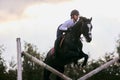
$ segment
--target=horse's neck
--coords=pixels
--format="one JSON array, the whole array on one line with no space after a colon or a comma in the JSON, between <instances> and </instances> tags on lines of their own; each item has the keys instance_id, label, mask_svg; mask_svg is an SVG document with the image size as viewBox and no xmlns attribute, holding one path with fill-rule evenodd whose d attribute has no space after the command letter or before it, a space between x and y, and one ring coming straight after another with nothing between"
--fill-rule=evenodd
<instances>
[{"instance_id":1,"label":"horse's neck","mask_svg":"<svg viewBox=\"0 0 120 80\"><path fill-rule=\"evenodd\" d=\"M82 27L81 23L76 23L76 25L75 25L71 34L77 38L79 38L81 34L81 25Z\"/></svg>"}]
</instances>

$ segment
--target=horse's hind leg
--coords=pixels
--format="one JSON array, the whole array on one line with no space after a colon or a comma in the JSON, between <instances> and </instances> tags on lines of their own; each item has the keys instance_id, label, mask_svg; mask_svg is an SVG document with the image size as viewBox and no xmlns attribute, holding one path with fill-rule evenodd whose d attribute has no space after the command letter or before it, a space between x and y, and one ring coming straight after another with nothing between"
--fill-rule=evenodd
<instances>
[{"instance_id":1,"label":"horse's hind leg","mask_svg":"<svg viewBox=\"0 0 120 80\"><path fill-rule=\"evenodd\" d=\"M45 69L44 70L44 75L43 80L50 80L49 75L50 77L51 72Z\"/></svg>"}]
</instances>

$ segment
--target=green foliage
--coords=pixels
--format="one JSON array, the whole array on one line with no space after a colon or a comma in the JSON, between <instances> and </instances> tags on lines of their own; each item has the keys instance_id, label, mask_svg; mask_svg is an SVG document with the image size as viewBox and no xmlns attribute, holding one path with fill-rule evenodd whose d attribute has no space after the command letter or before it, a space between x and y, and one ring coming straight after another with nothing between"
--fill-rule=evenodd
<instances>
[{"instance_id":1,"label":"green foliage","mask_svg":"<svg viewBox=\"0 0 120 80\"><path fill-rule=\"evenodd\" d=\"M7 79L12 80L17 80L17 70L15 70L9 69L7 73Z\"/></svg>"},{"instance_id":2,"label":"green foliage","mask_svg":"<svg viewBox=\"0 0 120 80\"><path fill-rule=\"evenodd\" d=\"M43 68L37 64L36 64L28 59L27 57L23 56L23 80L42 80L43 72ZM43 61L43 59L42 55L39 55L41 54L37 52L37 50L36 46L33 45L29 43L25 43L25 48L24 52L28 53L37 58Z\"/></svg>"},{"instance_id":3,"label":"green foliage","mask_svg":"<svg viewBox=\"0 0 120 80\"><path fill-rule=\"evenodd\" d=\"M119 34L119 39L116 41L117 43L116 49L117 47L117 52L120 58L120 36Z\"/></svg>"},{"instance_id":4,"label":"green foliage","mask_svg":"<svg viewBox=\"0 0 120 80\"><path fill-rule=\"evenodd\" d=\"M7 78L10 80L17 80L17 69L15 68L16 66L16 64L12 56L10 63L9 61L9 70L7 72Z\"/></svg>"},{"instance_id":5,"label":"green foliage","mask_svg":"<svg viewBox=\"0 0 120 80\"><path fill-rule=\"evenodd\" d=\"M2 55L3 50L4 52L3 46L0 46L0 80L7 80L6 75L6 67L5 62L1 55Z\"/></svg>"},{"instance_id":6,"label":"green foliage","mask_svg":"<svg viewBox=\"0 0 120 80\"><path fill-rule=\"evenodd\" d=\"M102 77L102 80L119 80L120 76L120 67L119 69L120 65L117 63L113 63L115 64L110 65L107 69L103 70L100 72L96 74L87 80L101 80ZM100 59L96 62L99 63L99 66L113 59L114 58L114 54L112 53L108 53L110 54L105 54L105 57L102 59ZM101 62L102 62L102 63L101 64Z\"/></svg>"}]
</instances>

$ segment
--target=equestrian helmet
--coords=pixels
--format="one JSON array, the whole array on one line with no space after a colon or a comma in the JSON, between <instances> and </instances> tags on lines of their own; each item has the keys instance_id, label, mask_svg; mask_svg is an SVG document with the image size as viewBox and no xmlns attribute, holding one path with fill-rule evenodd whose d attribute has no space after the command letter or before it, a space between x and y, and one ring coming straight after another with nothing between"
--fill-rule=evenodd
<instances>
[{"instance_id":1,"label":"equestrian helmet","mask_svg":"<svg viewBox=\"0 0 120 80\"><path fill-rule=\"evenodd\" d=\"M79 15L79 11L75 9L73 11L72 9L70 16L75 15Z\"/></svg>"}]
</instances>

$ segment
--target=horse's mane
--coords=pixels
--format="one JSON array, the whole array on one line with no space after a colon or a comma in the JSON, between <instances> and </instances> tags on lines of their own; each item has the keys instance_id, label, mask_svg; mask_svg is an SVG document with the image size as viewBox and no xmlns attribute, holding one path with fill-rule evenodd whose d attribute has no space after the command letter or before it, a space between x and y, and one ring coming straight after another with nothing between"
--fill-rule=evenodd
<instances>
[{"instance_id":1,"label":"horse's mane","mask_svg":"<svg viewBox=\"0 0 120 80\"><path fill-rule=\"evenodd\" d=\"M80 21L85 22L89 19L88 18L81 16L80 19Z\"/></svg>"},{"instance_id":2,"label":"horse's mane","mask_svg":"<svg viewBox=\"0 0 120 80\"><path fill-rule=\"evenodd\" d=\"M81 22L87 21L87 18L82 16L80 17L79 18L79 19L77 23L76 24L80 23ZM70 27L69 30L71 30L75 27ZM74 26L76 26L75 24Z\"/></svg>"}]
</instances>

